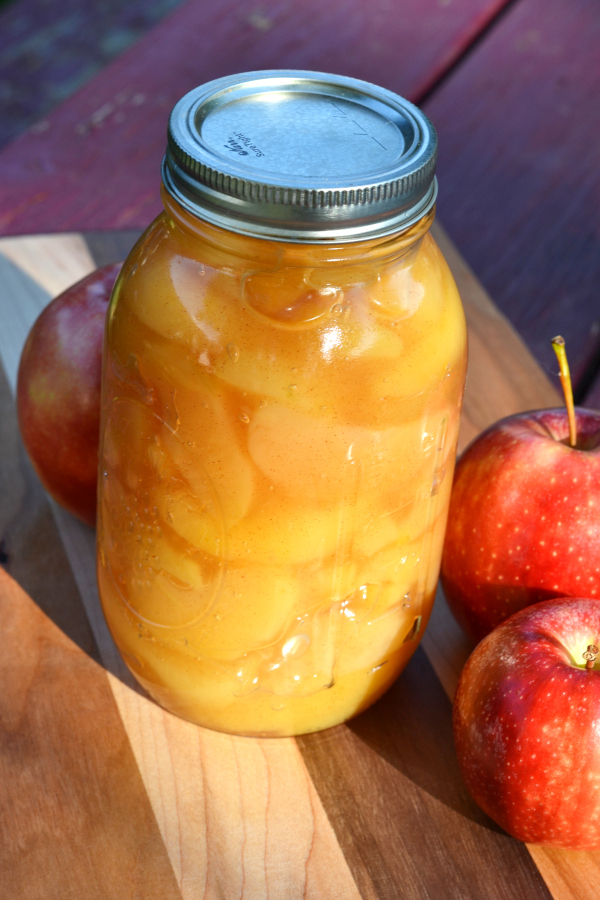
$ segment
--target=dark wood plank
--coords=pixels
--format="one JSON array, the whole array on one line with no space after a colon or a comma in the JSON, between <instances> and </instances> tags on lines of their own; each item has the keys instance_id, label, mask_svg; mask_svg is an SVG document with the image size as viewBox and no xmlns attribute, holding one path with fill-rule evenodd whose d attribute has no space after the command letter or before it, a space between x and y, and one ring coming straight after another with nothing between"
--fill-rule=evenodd
<instances>
[{"instance_id":1,"label":"dark wood plank","mask_svg":"<svg viewBox=\"0 0 600 900\"><path fill-rule=\"evenodd\" d=\"M583 399L583 403L586 407L594 409L600 409L600 351L598 354L598 364L596 377L592 379ZM600 345L598 349L600 350Z\"/></svg>"},{"instance_id":2,"label":"dark wood plank","mask_svg":"<svg viewBox=\"0 0 600 900\"><path fill-rule=\"evenodd\" d=\"M598 137L600 133L600 17L596 0L519 0L424 107L438 129L440 141L439 179L440 185L439 214L450 235L503 312L508 316L544 368L553 375L557 369L549 341L557 332L565 335L576 383L581 383L598 347L600 324L600 167L598 163Z\"/></svg>"},{"instance_id":3,"label":"dark wood plank","mask_svg":"<svg viewBox=\"0 0 600 900\"><path fill-rule=\"evenodd\" d=\"M52 108L72 94L111 60L124 50L179 4L180 0L105 0L101 3L86 3L81 0L63 0L59 3L42 0L4 0L0 6L0 148L35 123L40 121Z\"/></svg>"},{"instance_id":4,"label":"dark wood plank","mask_svg":"<svg viewBox=\"0 0 600 900\"><path fill-rule=\"evenodd\" d=\"M525 847L502 832L476 807L463 786L454 752L451 728L451 706L421 648L397 682L377 704L345 726L297 739L304 759L364 900L419 900L441 898L451 900L548 900L552 897Z\"/></svg>"},{"instance_id":5,"label":"dark wood plank","mask_svg":"<svg viewBox=\"0 0 600 900\"><path fill-rule=\"evenodd\" d=\"M25 900L82 900L145 900L152 897L180 900L181 896L104 669L97 664L98 652L42 488L30 468L19 441L12 400L0 366L0 541L0 631L2 638L0 661L0 864L3 897ZM8 570L29 590L36 601L8 574Z\"/></svg>"},{"instance_id":6,"label":"dark wood plank","mask_svg":"<svg viewBox=\"0 0 600 900\"><path fill-rule=\"evenodd\" d=\"M380 83L410 97L417 97L437 80L508 1L504 0L323 0L269 0L260 5L253 0L193 0L175 12L51 114L42 128L35 128L5 148L0 157L0 234L144 227L159 210L159 165L164 152L168 112L179 97L197 84L231 72L265 68L294 67L340 72Z\"/></svg>"}]
</instances>

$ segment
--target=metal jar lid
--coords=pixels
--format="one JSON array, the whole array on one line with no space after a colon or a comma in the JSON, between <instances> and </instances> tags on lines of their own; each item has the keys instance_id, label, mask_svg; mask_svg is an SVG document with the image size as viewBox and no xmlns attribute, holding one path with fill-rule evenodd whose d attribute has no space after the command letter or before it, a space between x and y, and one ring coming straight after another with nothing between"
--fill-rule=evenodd
<instances>
[{"instance_id":1,"label":"metal jar lid","mask_svg":"<svg viewBox=\"0 0 600 900\"><path fill-rule=\"evenodd\" d=\"M408 228L432 208L437 194L435 171L437 139L433 126L417 107L392 92L363 81L342 76L307 71L273 70L234 75L211 81L189 92L176 104L170 117L167 149L163 165L163 181L170 194L192 214L211 223L242 234L285 241L318 243L355 241L390 234Z\"/></svg>"}]
</instances>

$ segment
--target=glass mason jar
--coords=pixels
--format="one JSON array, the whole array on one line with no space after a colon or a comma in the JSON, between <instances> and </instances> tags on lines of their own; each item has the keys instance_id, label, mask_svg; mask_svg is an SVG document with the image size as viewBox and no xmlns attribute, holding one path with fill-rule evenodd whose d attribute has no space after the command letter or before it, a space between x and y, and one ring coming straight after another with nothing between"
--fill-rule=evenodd
<instances>
[{"instance_id":1,"label":"glass mason jar","mask_svg":"<svg viewBox=\"0 0 600 900\"><path fill-rule=\"evenodd\" d=\"M164 210L143 235L124 264L111 300L105 341L97 570L103 609L115 641L132 673L158 702L179 715L210 728L249 735L292 735L330 727L364 710L390 686L415 650L429 618L436 587L453 473L466 364L466 329L461 303L450 271L428 229L434 216L436 135L425 115L397 95L360 81L313 72L256 72L217 80L184 96L171 115L163 176Z\"/></svg>"}]
</instances>

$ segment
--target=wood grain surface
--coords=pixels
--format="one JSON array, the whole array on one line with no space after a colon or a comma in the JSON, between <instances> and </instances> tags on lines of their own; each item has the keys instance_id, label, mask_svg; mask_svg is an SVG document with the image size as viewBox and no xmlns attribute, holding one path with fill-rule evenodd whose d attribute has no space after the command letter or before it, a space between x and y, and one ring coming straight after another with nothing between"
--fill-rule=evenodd
<instances>
[{"instance_id":1,"label":"wood grain surface","mask_svg":"<svg viewBox=\"0 0 600 900\"><path fill-rule=\"evenodd\" d=\"M476 807L463 786L453 748L450 703L423 652L420 648L403 674L379 703L345 726L298 740L305 762L341 844L363 898L391 900L428 897L481 898L488 900L530 900L552 896L525 847L507 836Z\"/></svg>"},{"instance_id":2,"label":"wood grain surface","mask_svg":"<svg viewBox=\"0 0 600 900\"><path fill-rule=\"evenodd\" d=\"M593 409L600 409L600 364L599 367L599 373L591 383L589 388L585 396L585 405Z\"/></svg>"},{"instance_id":3,"label":"wood grain surface","mask_svg":"<svg viewBox=\"0 0 600 900\"><path fill-rule=\"evenodd\" d=\"M0 627L4 645L0 661L0 803L2 810L0 857L3 896L25 900L51 897L144 900L150 896L176 900L181 895L103 670L63 634L16 583L0 568Z\"/></svg>"},{"instance_id":4,"label":"wood grain surface","mask_svg":"<svg viewBox=\"0 0 600 900\"><path fill-rule=\"evenodd\" d=\"M450 235L498 305L505 312L534 355L550 373L558 371L549 341L558 333L565 337L577 385L585 389L600 364L600 174L598 163L598 138L600 134L600 17L597 0L519 0L426 103L425 108L437 127L440 142L438 211Z\"/></svg>"},{"instance_id":5,"label":"wood grain surface","mask_svg":"<svg viewBox=\"0 0 600 900\"><path fill-rule=\"evenodd\" d=\"M109 900L116 897L138 900L154 897L177 900L181 895L104 670L99 664L98 650L46 498L19 444L14 406L4 374L0 368L0 445L3 449L0 470L0 529L3 565L0 569L0 633L3 639L0 660L0 864L3 896L11 900L41 900L45 898Z\"/></svg>"},{"instance_id":6,"label":"wood grain surface","mask_svg":"<svg viewBox=\"0 0 600 900\"><path fill-rule=\"evenodd\" d=\"M0 461L0 535L4 564L29 590L31 598L4 575L1 614L27 632L25 661L39 666L39 633L51 633L52 654L42 662L43 683L33 677L27 700L43 729L53 729L53 739L38 760L40 783L54 784L66 770L74 796L85 799L92 789L91 809L109 836L82 831L96 845L81 857L61 844L65 857L60 894L46 869L50 851L41 840L39 862L30 881L39 892L22 896L93 896L78 889L84 871L101 884L104 842L118 833L118 817L111 820L106 798L122 789L116 809L138 816L120 847L122 856L144 861L151 846L152 877L172 878L167 886L131 897L168 897L172 885L183 899L297 900L304 897L343 900L443 897L458 900L489 898L589 898L600 867L598 854L568 854L519 844L492 824L468 798L458 772L450 731L451 698L470 644L450 615L440 592L419 652L394 687L374 707L344 726L300 739L256 740L217 734L179 720L146 698L124 669L102 618L95 585L93 532L53 505L55 527L46 501L19 448L12 407L4 387L1 413L10 453ZM434 232L455 273L467 312L471 352L461 436L462 445L499 416L556 402L556 394L506 320L498 312L440 228ZM0 240L0 280L3 285L0 354L9 385L14 385L18 354L30 324L56 288L102 263L122 258L137 233ZM25 878L25 842L37 793L19 751L11 754L11 741L30 743L27 720L21 717L9 735L0 729L0 767L9 759L21 784L22 822L7 815L12 806L0 803L0 829L14 828L9 863L15 878ZM10 711L16 709L26 682L12 667L4 678L18 699L2 701ZM98 736L78 706L117 721ZM122 767L112 767L110 784L102 767L120 747ZM42 807L39 820L54 822L54 807ZM24 662L17 636L13 655ZM66 667L63 693L57 668ZM90 734L95 744L88 760Z\"/></svg>"},{"instance_id":7,"label":"wood grain surface","mask_svg":"<svg viewBox=\"0 0 600 900\"><path fill-rule=\"evenodd\" d=\"M165 149L168 114L176 101L191 88L221 75L264 68L299 68L337 72L379 83L414 99L437 82L508 0L330 0L326 3L316 0L190 0L101 72L39 125L6 147L0 155L0 234L145 227L160 209L159 188L160 163Z\"/></svg>"}]
</instances>

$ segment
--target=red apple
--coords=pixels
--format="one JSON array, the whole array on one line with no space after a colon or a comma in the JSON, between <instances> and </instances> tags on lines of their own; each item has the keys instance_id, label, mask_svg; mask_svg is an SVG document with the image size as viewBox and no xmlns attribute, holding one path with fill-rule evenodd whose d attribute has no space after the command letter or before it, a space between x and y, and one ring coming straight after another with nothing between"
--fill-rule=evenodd
<instances>
[{"instance_id":1,"label":"red apple","mask_svg":"<svg viewBox=\"0 0 600 900\"><path fill-rule=\"evenodd\" d=\"M454 703L453 720L456 748L461 772L472 797L492 819L518 840L571 849L585 850L600 849L600 658L594 663L600 641L600 600L563 598L542 602L517 613L492 632L475 648L461 675Z\"/></svg>"},{"instance_id":2,"label":"red apple","mask_svg":"<svg viewBox=\"0 0 600 900\"><path fill-rule=\"evenodd\" d=\"M441 571L442 582L450 608L459 622L475 640L479 640L512 613L538 601L560 596L600 597L600 412L576 409L577 446L570 446L568 417L565 409L550 409L511 416L488 428L465 452L457 465L453 487Z\"/></svg>"},{"instance_id":3,"label":"red apple","mask_svg":"<svg viewBox=\"0 0 600 900\"><path fill-rule=\"evenodd\" d=\"M97 270L58 296L45 308L32 327L21 355L17 387L17 411L22 438L38 476L49 493L58 503L90 525L95 525L99 430L102 341L108 301L121 265L117 263Z\"/></svg>"}]
</instances>

